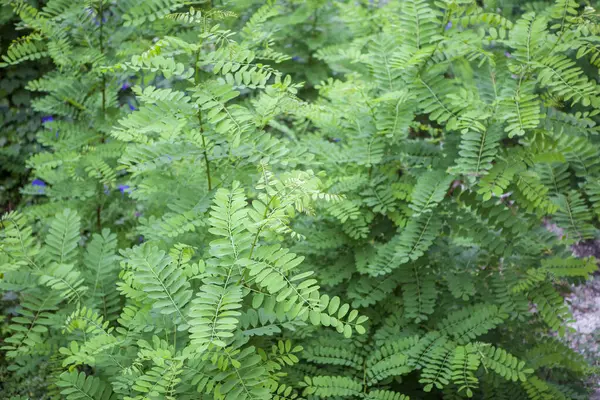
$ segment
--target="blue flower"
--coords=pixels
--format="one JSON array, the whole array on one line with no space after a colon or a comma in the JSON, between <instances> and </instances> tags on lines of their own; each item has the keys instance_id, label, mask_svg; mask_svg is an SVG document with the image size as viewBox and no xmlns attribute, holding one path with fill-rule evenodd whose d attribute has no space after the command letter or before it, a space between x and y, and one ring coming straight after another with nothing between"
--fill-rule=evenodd
<instances>
[{"instance_id":1,"label":"blue flower","mask_svg":"<svg viewBox=\"0 0 600 400\"><path fill-rule=\"evenodd\" d=\"M51 122L53 121L53 116L46 116L42 117L42 123Z\"/></svg>"},{"instance_id":2,"label":"blue flower","mask_svg":"<svg viewBox=\"0 0 600 400\"><path fill-rule=\"evenodd\" d=\"M139 236L138 241L139 239L139 243L143 243L144 239L144 236Z\"/></svg>"},{"instance_id":3,"label":"blue flower","mask_svg":"<svg viewBox=\"0 0 600 400\"><path fill-rule=\"evenodd\" d=\"M339 138L334 138L330 140L333 141L331 142L337 143L341 141L341 139Z\"/></svg>"},{"instance_id":4,"label":"blue flower","mask_svg":"<svg viewBox=\"0 0 600 400\"><path fill-rule=\"evenodd\" d=\"M129 104L129 107L131 111L134 111L138 109L133 105L133 104Z\"/></svg>"},{"instance_id":5,"label":"blue flower","mask_svg":"<svg viewBox=\"0 0 600 400\"><path fill-rule=\"evenodd\" d=\"M43 180L35 178L32 182L32 186L35 188L37 188L37 193L40 194L44 194L46 184Z\"/></svg>"},{"instance_id":6,"label":"blue flower","mask_svg":"<svg viewBox=\"0 0 600 400\"><path fill-rule=\"evenodd\" d=\"M18 297L17 293L12 291L8 291L3 294L2 299L4 301L13 301L18 299Z\"/></svg>"},{"instance_id":7,"label":"blue flower","mask_svg":"<svg viewBox=\"0 0 600 400\"><path fill-rule=\"evenodd\" d=\"M300 61L300 57L298 56L293 56L292 59L292 61L296 61L296 62Z\"/></svg>"},{"instance_id":8,"label":"blue flower","mask_svg":"<svg viewBox=\"0 0 600 400\"><path fill-rule=\"evenodd\" d=\"M125 185L119 185L118 188L119 191L124 194L130 187L131 186Z\"/></svg>"},{"instance_id":9,"label":"blue flower","mask_svg":"<svg viewBox=\"0 0 600 400\"><path fill-rule=\"evenodd\" d=\"M131 86L132 85L128 82L124 82L121 87L121 90L126 90L130 88Z\"/></svg>"},{"instance_id":10,"label":"blue flower","mask_svg":"<svg viewBox=\"0 0 600 400\"><path fill-rule=\"evenodd\" d=\"M453 26L451 21L449 21L446 26L445 29L445 30L449 30Z\"/></svg>"}]
</instances>

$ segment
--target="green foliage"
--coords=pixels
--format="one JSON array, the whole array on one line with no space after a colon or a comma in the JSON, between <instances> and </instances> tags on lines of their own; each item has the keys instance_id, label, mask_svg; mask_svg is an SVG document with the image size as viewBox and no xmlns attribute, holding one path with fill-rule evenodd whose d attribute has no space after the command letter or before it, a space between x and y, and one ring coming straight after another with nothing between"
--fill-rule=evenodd
<instances>
[{"instance_id":1,"label":"green foliage","mask_svg":"<svg viewBox=\"0 0 600 400\"><path fill-rule=\"evenodd\" d=\"M40 150L26 161L33 180L21 189L24 201L0 221L0 289L6 301L0 321L1 378L26 383L40 364L46 399L299 399L338 398L385 400L482 398L542 399L583 398L593 368L562 342L573 318L564 299L570 285L585 282L597 269L596 258L574 258L570 245L597 237L600 205L598 133L598 17L589 4L572 0L528 3L485 1L239 1L190 3L167 0L17 2L0 3L20 19L16 26L24 33L3 52L2 66L7 72L24 65L45 65L27 84L27 90L39 93L25 113L52 116L19 132L36 131ZM1 385L2 396L34 395Z\"/></svg>"},{"instance_id":2,"label":"green foliage","mask_svg":"<svg viewBox=\"0 0 600 400\"><path fill-rule=\"evenodd\" d=\"M570 385L587 374L570 372L550 379L529 357L528 349L553 331L564 335L572 318L564 301L564 283L581 282L597 269L596 262L570 257L570 244L597 237L598 220L594 218L597 139L588 129L596 126L598 92L592 71L577 53L576 37L596 36L597 22L579 2L559 2L546 8L541 2L529 13L494 2L449 2L403 1L378 7L359 2L352 6L354 14L367 13L359 31L350 22L344 27L352 36L342 38L334 50L321 51L318 57L340 76L321 83L319 107L308 109L305 115L311 134L302 141L330 177L330 190L345 195L344 208L337 206L332 214L306 217L305 233L323 224L346 239L338 242L307 238L312 248L306 260L318 270L327 269L337 257L346 256L343 279L331 281L331 290L342 298L344 294L366 309L370 319L367 338L353 339L350 344L310 351L309 361L318 365L321 376L359 378L364 375L368 389L393 390L420 398L493 398L510 393L512 398L537 398L537 391L553 397L555 385ZM347 162L352 154L371 152L363 137L382 146L371 163ZM371 187L387 188L392 195L374 203ZM558 237L546 231L543 220L557 225L561 233ZM494 374L515 384L496 386ZM329 119L322 118L324 106L331 110ZM325 383L333 388L343 385L339 380ZM353 234L362 218L360 235ZM584 19L589 30L579 29Z\"/></svg>"},{"instance_id":3,"label":"green foliage","mask_svg":"<svg viewBox=\"0 0 600 400\"><path fill-rule=\"evenodd\" d=\"M64 396L65 399L72 400L91 398L102 400L106 400L114 398L112 390L99 379L91 376L86 376L84 372L79 373L75 372L64 372L60 377L57 386L62 389L60 393Z\"/></svg>"},{"instance_id":4,"label":"green foliage","mask_svg":"<svg viewBox=\"0 0 600 400\"><path fill-rule=\"evenodd\" d=\"M4 212L15 209L18 205L21 198L20 188L26 183L29 173L26 167L25 162L31 153L39 151L39 147L35 143L35 135L43 121L43 114L36 113L31 107L31 101L36 98L35 94L25 89L28 81L38 78L48 69L47 64L40 59L15 66L4 68L0 82L0 127L2 134L0 141L0 206ZM0 8L0 53L4 54L12 42L26 41L26 32L14 29L15 24L19 19L8 5L2 4Z\"/></svg>"}]
</instances>

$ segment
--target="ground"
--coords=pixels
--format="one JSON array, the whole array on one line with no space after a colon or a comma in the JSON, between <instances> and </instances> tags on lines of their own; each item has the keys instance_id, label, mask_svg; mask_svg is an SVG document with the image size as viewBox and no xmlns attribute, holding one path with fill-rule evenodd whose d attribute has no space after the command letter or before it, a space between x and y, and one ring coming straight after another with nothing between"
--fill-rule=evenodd
<instances>
[{"instance_id":1,"label":"ground","mask_svg":"<svg viewBox=\"0 0 600 400\"><path fill-rule=\"evenodd\" d=\"M583 355L595 366L600 368L600 274L597 273L593 278L585 284L573 288L573 292L568 298L575 322L571 324L575 331L567 335L567 339L571 347ZM576 256L583 257L592 255L596 257L600 260L600 240L596 240L576 245L573 249ZM600 400L600 376L596 376L592 383L596 388L595 394L589 399L594 400Z\"/></svg>"}]
</instances>

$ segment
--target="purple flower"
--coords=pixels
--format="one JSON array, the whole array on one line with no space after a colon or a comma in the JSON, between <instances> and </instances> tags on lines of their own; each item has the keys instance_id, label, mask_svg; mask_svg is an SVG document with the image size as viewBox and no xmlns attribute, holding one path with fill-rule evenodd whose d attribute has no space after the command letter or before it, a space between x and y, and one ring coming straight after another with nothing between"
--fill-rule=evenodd
<instances>
[{"instance_id":1,"label":"purple flower","mask_svg":"<svg viewBox=\"0 0 600 400\"><path fill-rule=\"evenodd\" d=\"M42 123L51 122L53 121L53 116L46 116L42 117Z\"/></svg>"},{"instance_id":2,"label":"purple flower","mask_svg":"<svg viewBox=\"0 0 600 400\"><path fill-rule=\"evenodd\" d=\"M131 186L125 185L119 185L118 188L119 191L124 194L130 187Z\"/></svg>"},{"instance_id":3,"label":"purple flower","mask_svg":"<svg viewBox=\"0 0 600 400\"><path fill-rule=\"evenodd\" d=\"M453 26L451 21L449 21L446 26L445 29L445 30L449 30Z\"/></svg>"},{"instance_id":4,"label":"purple flower","mask_svg":"<svg viewBox=\"0 0 600 400\"><path fill-rule=\"evenodd\" d=\"M138 110L137 109L134 105L129 103L129 109L132 111Z\"/></svg>"},{"instance_id":5,"label":"purple flower","mask_svg":"<svg viewBox=\"0 0 600 400\"><path fill-rule=\"evenodd\" d=\"M135 213L135 217L138 218L142 215L142 213L138 211L136 212Z\"/></svg>"},{"instance_id":6,"label":"purple flower","mask_svg":"<svg viewBox=\"0 0 600 400\"><path fill-rule=\"evenodd\" d=\"M511 58L512 56L510 52L506 51L504 54L507 58Z\"/></svg>"},{"instance_id":7,"label":"purple flower","mask_svg":"<svg viewBox=\"0 0 600 400\"><path fill-rule=\"evenodd\" d=\"M121 87L121 90L126 90L130 88L131 86L132 85L128 82L124 82Z\"/></svg>"},{"instance_id":8,"label":"purple flower","mask_svg":"<svg viewBox=\"0 0 600 400\"><path fill-rule=\"evenodd\" d=\"M291 58L293 59L291 60L296 62L300 61L300 57L298 56L294 56Z\"/></svg>"},{"instance_id":9,"label":"purple flower","mask_svg":"<svg viewBox=\"0 0 600 400\"><path fill-rule=\"evenodd\" d=\"M138 241L139 239L139 243L143 243L144 239L144 236L140 235L142 236L139 236Z\"/></svg>"}]
</instances>

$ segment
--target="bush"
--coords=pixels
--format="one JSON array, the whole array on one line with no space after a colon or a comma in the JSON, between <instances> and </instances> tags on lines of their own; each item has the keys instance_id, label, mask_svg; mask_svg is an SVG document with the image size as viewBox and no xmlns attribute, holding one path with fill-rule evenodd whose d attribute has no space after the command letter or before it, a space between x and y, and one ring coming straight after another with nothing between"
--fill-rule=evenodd
<instances>
[{"instance_id":1,"label":"bush","mask_svg":"<svg viewBox=\"0 0 600 400\"><path fill-rule=\"evenodd\" d=\"M595 258L573 258L570 245L597 237L600 170L596 123L600 99L593 73L597 60L598 19L594 10L573 0L528 4L499 11L493 2L408 0L401 2L219 2L191 8L174 1L55 1L38 10L22 1L12 5L31 34L13 43L3 58L5 66L49 58L56 68L26 86L44 94L31 102L34 111L50 117L36 137L44 150L27 160L35 180L22 192L38 198L1 218L0 287L16 309L6 308L2 347L9 365L1 370L13 382L28 382L36 365L42 365L44 390L27 396L73 399L245 399L354 398L377 399L489 398L586 399L585 380L596 371L562 341L572 317L564 298L571 284L583 283L597 268ZM547 229L548 223L560 227L560 236Z\"/></svg>"},{"instance_id":2,"label":"bush","mask_svg":"<svg viewBox=\"0 0 600 400\"><path fill-rule=\"evenodd\" d=\"M0 85L0 130L3 134L0 140L0 208L3 213L11 210L17 206L21 200L20 188L27 182L28 172L25 163L30 154L38 150L38 146L35 145L35 134L39 130L41 121L43 117L33 110L30 105L33 94L25 89L26 84L31 80L37 78L48 69L48 63L30 61L7 67L1 70L2 78ZM8 5L0 5L0 53L14 41L24 34L23 31L18 31L13 28L18 19Z\"/></svg>"}]
</instances>

